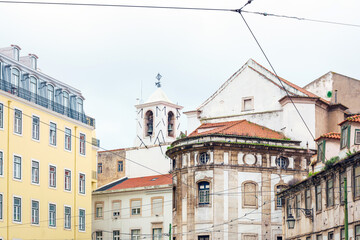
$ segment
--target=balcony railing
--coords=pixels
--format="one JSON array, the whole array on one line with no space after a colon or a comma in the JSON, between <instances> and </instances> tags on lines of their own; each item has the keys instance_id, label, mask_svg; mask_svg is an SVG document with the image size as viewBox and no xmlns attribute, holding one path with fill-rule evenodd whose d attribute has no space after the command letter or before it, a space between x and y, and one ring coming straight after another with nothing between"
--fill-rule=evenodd
<instances>
[{"instance_id":1,"label":"balcony railing","mask_svg":"<svg viewBox=\"0 0 360 240\"><path fill-rule=\"evenodd\" d=\"M95 127L95 119L92 118L84 114L58 103L47 98L34 93L26 89L19 87L1 79L0 84L0 89L11 94L15 95L28 101L44 107L61 114L91 126Z\"/></svg>"}]
</instances>

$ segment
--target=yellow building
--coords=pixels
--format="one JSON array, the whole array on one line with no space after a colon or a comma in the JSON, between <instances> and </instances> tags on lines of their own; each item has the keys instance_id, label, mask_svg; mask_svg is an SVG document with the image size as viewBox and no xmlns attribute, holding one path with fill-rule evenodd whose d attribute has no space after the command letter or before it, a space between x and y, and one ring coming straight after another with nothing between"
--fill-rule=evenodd
<instances>
[{"instance_id":1,"label":"yellow building","mask_svg":"<svg viewBox=\"0 0 360 240\"><path fill-rule=\"evenodd\" d=\"M95 137L95 123L93 119L85 115L83 109L83 98L80 91L40 72L37 67L37 56L33 54L23 57L19 57L20 47L13 45L11 47L0 49L0 240L51 239L91 239L91 192L96 186L96 153L99 142Z\"/></svg>"}]
</instances>

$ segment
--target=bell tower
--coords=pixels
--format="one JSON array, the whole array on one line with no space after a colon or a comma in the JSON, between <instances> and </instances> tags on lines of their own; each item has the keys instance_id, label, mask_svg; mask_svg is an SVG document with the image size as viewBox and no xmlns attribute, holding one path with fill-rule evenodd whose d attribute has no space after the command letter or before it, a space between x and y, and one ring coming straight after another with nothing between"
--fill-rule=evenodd
<instances>
[{"instance_id":1,"label":"bell tower","mask_svg":"<svg viewBox=\"0 0 360 240\"><path fill-rule=\"evenodd\" d=\"M155 84L157 88L145 103L135 105L137 114L137 135L135 141L135 146L137 147L141 146L162 145L166 145L176 140L179 134L181 110L183 107L171 102L162 89L160 80L162 76L159 73L156 77L158 81Z\"/></svg>"}]
</instances>

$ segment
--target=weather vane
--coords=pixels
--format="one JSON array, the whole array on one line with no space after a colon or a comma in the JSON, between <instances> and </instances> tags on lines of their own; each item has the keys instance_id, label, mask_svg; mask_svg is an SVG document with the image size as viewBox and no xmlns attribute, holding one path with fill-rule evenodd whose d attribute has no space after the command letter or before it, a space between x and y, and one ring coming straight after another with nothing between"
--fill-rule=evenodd
<instances>
[{"instance_id":1,"label":"weather vane","mask_svg":"<svg viewBox=\"0 0 360 240\"><path fill-rule=\"evenodd\" d=\"M161 82L160 81L162 77L159 72L156 77L156 78L158 81L159 82L155 82L155 84L159 89L161 86Z\"/></svg>"}]
</instances>

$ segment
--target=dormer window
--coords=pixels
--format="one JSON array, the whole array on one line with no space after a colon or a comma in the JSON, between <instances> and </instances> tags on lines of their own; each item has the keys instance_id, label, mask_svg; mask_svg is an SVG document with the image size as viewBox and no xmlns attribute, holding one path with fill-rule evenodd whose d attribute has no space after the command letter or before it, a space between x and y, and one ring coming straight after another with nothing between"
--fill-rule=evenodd
<instances>
[{"instance_id":1,"label":"dormer window","mask_svg":"<svg viewBox=\"0 0 360 240\"><path fill-rule=\"evenodd\" d=\"M18 85L19 87L20 71L18 69L14 68L12 70L12 75L11 79L12 87L13 89L17 89Z\"/></svg>"},{"instance_id":2,"label":"dormer window","mask_svg":"<svg viewBox=\"0 0 360 240\"><path fill-rule=\"evenodd\" d=\"M81 115L83 112L83 100L79 98L77 100L77 110Z\"/></svg>"},{"instance_id":3,"label":"dormer window","mask_svg":"<svg viewBox=\"0 0 360 240\"><path fill-rule=\"evenodd\" d=\"M349 147L350 133L350 126L343 126L341 130L341 134L340 147L341 149L347 147Z\"/></svg>"},{"instance_id":4,"label":"dormer window","mask_svg":"<svg viewBox=\"0 0 360 240\"><path fill-rule=\"evenodd\" d=\"M170 111L168 114L168 136L173 137L174 135L174 116L173 112Z\"/></svg>"},{"instance_id":5,"label":"dormer window","mask_svg":"<svg viewBox=\"0 0 360 240\"><path fill-rule=\"evenodd\" d=\"M152 136L153 134L153 112L149 110L149 111L146 112L145 117L145 124L146 128L145 131L146 129L145 135L148 136Z\"/></svg>"},{"instance_id":6,"label":"dormer window","mask_svg":"<svg viewBox=\"0 0 360 240\"><path fill-rule=\"evenodd\" d=\"M19 49L18 48L14 46L13 49L13 56L16 61L19 61Z\"/></svg>"}]
</instances>

